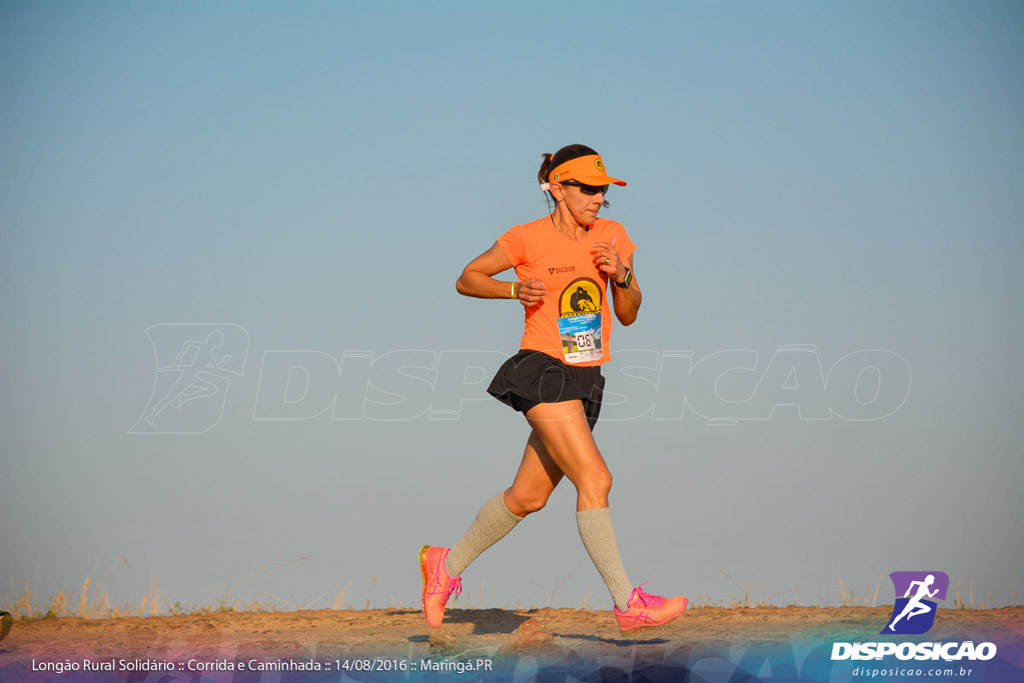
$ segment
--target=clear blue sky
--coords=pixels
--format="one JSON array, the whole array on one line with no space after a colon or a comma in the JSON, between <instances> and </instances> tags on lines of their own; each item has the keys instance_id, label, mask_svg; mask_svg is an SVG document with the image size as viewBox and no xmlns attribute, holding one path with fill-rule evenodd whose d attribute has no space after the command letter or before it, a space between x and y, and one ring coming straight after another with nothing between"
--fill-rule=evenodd
<instances>
[{"instance_id":1,"label":"clear blue sky","mask_svg":"<svg viewBox=\"0 0 1024 683\"><path fill-rule=\"evenodd\" d=\"M43 595L96 573L115 598L140 600L153 574L173 601L209 601L226 591L320 605L351 580L356 605L419 604L418 546L454 544L483 501L511 482L528 430L522 419L473 385L518 347L522 309L512 302L459 298L452 286L462 267L506 229L547 211L534 179L541 154L576 141L592 145L628 187L613 189L606 215L625 224L637 246L636 275L646 297L636 326L615 331L607 384L624 402L607 408L596 436L615 477L611 507L630 578L652 590L726 601L749 590L755 600L838 603L838 574L860 595L891 571L936 569L975 586L975 600L1007 605L1015 569L1024 595L1022 371L1024 218L1024 9L1016 2L543 3L255 3L5 2L0 7L0 514L3 524L0 578L36 576ZM574 494L567 482L544 511L482 557L463 576L472 603L539 605L557 583L555 605L611 604L574 528ZM226 330L233 360L220 374L218 393L158 414L163 429L137 427L176 376L167 368L184 343L215 329ZM355 406L374 419L343 419ZM361 367L356 350L380 359ZM463 374L468 358L486 369ZM878 602L893 600L886 579Z\"/></svg>"}]
</instances>

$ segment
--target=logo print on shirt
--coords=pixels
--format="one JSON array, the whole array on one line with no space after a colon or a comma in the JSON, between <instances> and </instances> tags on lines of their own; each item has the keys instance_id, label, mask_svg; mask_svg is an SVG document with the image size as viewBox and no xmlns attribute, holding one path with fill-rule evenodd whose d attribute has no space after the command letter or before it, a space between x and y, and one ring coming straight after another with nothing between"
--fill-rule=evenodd
<instances>
[{"instance_id":1,"label":"logo print on shirt","mask_svg":"<svg viewBox=\"0 0 1024 683\"><path fill-rule=\"evenodd\" d=\"M560 317L567 317L585 314L601 313L602 295L601 288L592 278L578 278L565 287L560 296Z\"/></svg>"},{"instance_id":2,"label":"logo print on shirt","mask_svg":"<svg viewBox=\"0 0 1024 683\"><path fill-rule=\"evenodd\" d=\"M570 272L575 272L575 268L574 264L569 266L551 267L548 268L549 274L563 273Z\"/></svg>"}]
</instances>

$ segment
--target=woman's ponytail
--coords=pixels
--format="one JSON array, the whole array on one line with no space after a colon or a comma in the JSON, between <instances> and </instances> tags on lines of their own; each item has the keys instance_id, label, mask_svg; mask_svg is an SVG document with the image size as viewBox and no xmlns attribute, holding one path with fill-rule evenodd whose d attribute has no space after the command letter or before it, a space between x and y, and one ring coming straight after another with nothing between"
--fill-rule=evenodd
<instances>
[{"instance_id":1,"label":"woman's ponytail","mask_svg":"<svg viewBox=\"0 0 1024 683\"><path fill-rule=\"evenodd\" d=\"M554 155L552 154L546 153L542 155L543 160L538 173L538 183L543 185L548 182L548 176L550 172L550 162Z\"/></svg>"}]
</instances>

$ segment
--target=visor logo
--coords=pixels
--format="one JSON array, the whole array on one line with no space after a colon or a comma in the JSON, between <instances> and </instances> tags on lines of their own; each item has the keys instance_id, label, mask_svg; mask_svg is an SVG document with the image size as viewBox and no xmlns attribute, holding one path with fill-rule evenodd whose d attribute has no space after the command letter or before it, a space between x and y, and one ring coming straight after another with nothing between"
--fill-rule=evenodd
<instances>
[{"instance_id":1,"label":"visor logo","mask_svg":"<svg viewBox=\"0 0 1024 683\"><path fill-rule=\"evenodd\" d=\"M602 160L598 157L595 161L595 165L598 170L602 172L604 172L605 171Z\"/></svg>"}]
</instances>

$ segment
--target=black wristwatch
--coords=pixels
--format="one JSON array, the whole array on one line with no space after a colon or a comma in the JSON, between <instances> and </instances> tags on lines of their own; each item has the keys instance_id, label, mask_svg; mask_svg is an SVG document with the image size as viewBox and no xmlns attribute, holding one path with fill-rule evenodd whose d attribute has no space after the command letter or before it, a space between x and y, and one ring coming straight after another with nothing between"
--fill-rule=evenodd
<instances>
[{"instance_id":1,"label":"black wristwatch","mask_svg":"<svg viewBox=\"0 0 1024 683\"><path fill-rule=\"evenodd\" d=\"M633 277L632 272L630 268L626 267L626 274L623 282L613 281L614 285L621 288L629 288L632 282Z\"/></svg>"}]
</instances>

